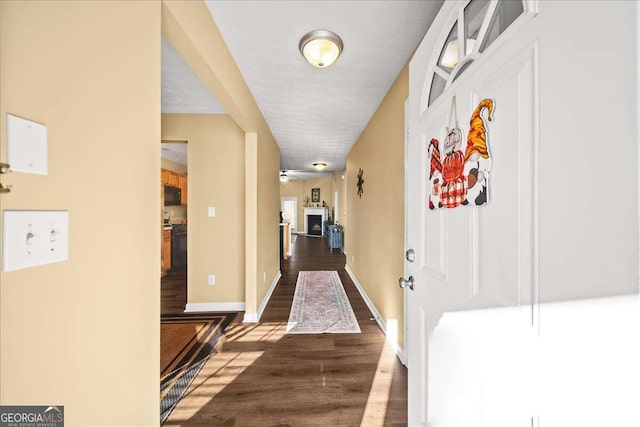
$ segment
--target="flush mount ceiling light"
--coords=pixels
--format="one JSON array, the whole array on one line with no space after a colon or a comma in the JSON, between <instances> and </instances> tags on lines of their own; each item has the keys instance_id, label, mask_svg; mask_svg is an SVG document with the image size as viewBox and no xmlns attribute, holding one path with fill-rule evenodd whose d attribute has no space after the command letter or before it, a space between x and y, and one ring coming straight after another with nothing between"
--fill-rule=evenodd
<instances>
[{"instance_id":1,"label":"flush mount ceiling light","mask_svg":"<svg viewBox=\"0 0 640 427\"><path fill-rule=\"evenodd\" d=\"M323 162L315 162L317 163L313 163L312 165L315 169L320 171L324 170L327 166L327 164Z\"/></svg>"},{"instance_id":2,"label":"flush mount ceiling light","mask_svg":"<svg viewBox=\"0 0 640 427\"><path fill-rule=\"evenodd\" d=\"M313 66L319 68L325 68L333 64L340 55L343 49L343 43L341 38L336 34L327 30L315 30L308 33L302 37L299 43L299 49L304 58Z\"/></svg>"}]
</instances>

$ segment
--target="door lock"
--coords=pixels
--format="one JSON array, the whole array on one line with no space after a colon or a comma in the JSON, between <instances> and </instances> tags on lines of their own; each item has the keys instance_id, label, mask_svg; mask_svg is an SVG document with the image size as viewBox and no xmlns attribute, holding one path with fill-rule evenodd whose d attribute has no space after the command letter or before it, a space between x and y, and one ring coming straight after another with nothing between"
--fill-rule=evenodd
<instances>
[{"instance_id":1,"label":"door lock","mask_svg":"<svg viewBox=\"0 0 640 427\"><path fill-rule=\"evenodd\" d=\"M405 256L407 261L412 263L415 262L415 251L412 249L408 249L406 252Z\"/></svg>"},{"instance_id":2,"label":"door lock","mask_svg":"<svg viewBox=\"0 0 640 427\"><path fill-rule=\"evenodd\" d=\"M414 290L414 278L411 274L407 280L402 277L399 278L399 287L403 289L408 286L410 290Z\"/></svg>"},{"instance_id":3,"label":"door lock","mask_svg":"<svg viewBox=\"0 0 640 427\"><path fill-rule=\"evenodd\" d=\"M11 172L10 165L5 163L0 163L0 174L5 174L9 172ZM1 183L0 184L0 194L5 193L9 193L11 190L11 185L5 185Z\"/></svg>"}]
</instances>

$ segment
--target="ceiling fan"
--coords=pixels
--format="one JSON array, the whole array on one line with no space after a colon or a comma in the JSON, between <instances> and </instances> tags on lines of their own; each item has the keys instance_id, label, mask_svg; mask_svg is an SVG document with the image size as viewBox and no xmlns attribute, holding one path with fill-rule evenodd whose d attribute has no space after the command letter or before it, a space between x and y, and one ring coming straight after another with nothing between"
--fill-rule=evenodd
<instances>
[{"instance_id":1,"label":"ceiling fan","mask_svg":"<svg viewBox=\"0 0 640 427\"><path fill-rule=\"evenodd\" d=\"M334 173L330 171L317 172L319 171L290 170L281 170L279 175L279 179L282 184L286 183L290 181L302 181L321 178L332 175Z\"/></svg>"}]
</instances>

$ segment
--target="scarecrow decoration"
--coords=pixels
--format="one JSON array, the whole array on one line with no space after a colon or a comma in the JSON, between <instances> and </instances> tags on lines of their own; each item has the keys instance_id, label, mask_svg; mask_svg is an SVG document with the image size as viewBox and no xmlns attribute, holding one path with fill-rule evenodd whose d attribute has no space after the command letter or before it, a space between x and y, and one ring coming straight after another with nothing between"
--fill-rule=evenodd
<instances>
[{"instance_id":1,"label":"scarecrow decoration","mask_svg":"<svg viewBox=\"0 0 640 427\"><path fill-rule=\"evenodd\" d=\"M466 146L463 153L462 148L463 134L457 123L456 100L454 95L452 102L452 107L449 122L454 118L455 127L446 126L447 134L442 145L435 137L431 139L428 149L428 158L430 166L428 187L428 203L429 209L445 208L453 208L463 205L472 205L479 206L487 203L488 180L491 167L491 160L488 148L486 125L482 113L487 110L487 120L491 121L495 103L490 99L482 99L471 116ZM441 148L444 153L444 158L441 154Z\"/></svg>"}]
</instances>

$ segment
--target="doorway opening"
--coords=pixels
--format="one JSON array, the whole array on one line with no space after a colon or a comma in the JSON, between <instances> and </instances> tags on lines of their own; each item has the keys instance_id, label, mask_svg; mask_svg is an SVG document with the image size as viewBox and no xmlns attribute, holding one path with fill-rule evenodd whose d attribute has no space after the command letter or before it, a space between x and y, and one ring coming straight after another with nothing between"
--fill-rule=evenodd
<instances>
[{"instance_id":1,"label":"doorway opening","mask_svg":"<svg viewBox=\"0 0 640 427\"><path fill-rule=\"evenodd\" d=\"M188 146L187 141L161 141L161 228L162 232L161 275L161 314L183 313L186 306L187 294L187 275L188 179Z\"/></svg>"},{"instance_id":2,"label":"doorway opening","mask_svg":"<svg viewBox=\"0 0 640 427\"><path fill-rule=\"evenodd\" d=\"M281 199L281 208L283 220L290 223L292 233L297 233L297 197L292 197L283 196Z\"/></svg>"}]
</instances>

